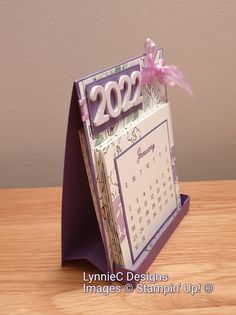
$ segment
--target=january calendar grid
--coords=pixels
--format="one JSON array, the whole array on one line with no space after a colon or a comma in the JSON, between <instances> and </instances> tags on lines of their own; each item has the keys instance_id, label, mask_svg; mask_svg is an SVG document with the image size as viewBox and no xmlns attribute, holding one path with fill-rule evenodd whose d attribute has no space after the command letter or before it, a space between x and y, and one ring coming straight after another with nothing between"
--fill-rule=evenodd
<instances>
[{"instance_id":1,"label":"january calendar grid","mask_svg":"<svg viewBox=\"0 0 236 315\"><path fill-rule=\"evenodd\" d=\"M131 252L132 262L135 262L146 247L164 224L177 208L178 204L172 173L169 138L168 125L167 119L145 135L115 158L115 166L118 178L118 183L121 194L121 201L124 212L124 216L129 245ZM139 144L142 140L142 146L145 145L143 140L150 135L158 132L161 128L166 129L168 137L167 139L165 133L160 132L157 139L168 140L163 145L158 140L156 144L153 143L147 147L146 151L142 152ZM135 166L135 158L137 166L136 170L131 169L131 177L126 173L127 169L126 165L127 161L127 154L132 154L131 151L136 155L131 159ZM165 207L169 202L168 197L172 202L171 207L165 212L166 220L160 223L160 213L166 210ZM129 185L135 194L132 198L125 191L129 189ZM145 159L148 153L152 156L149 160ZM144 181L146 186L140 184L139 181ZM144 178L146 176L149 178L147 184ZM123 159L123 168L126 171L122 171L122 164L121 159ZM131 211L134 206L135 212ZM156 151L156 155L152 154Z\"/></svg>"},{"instance_id":2,"label":"january calendar grid","mask_svg":"<svg viewBox=\"0 0 236 315\"><path fill-rule=\"evenodd\" d=\"M170 105L167 101L166 92L166 85L177 85L187 90L190 89L176 66L164 67L162 50L156 48L155 43L148 39L145 43L146 54L75 82L72 97L68 127L63 192L62 245L63 260L81 258L87 258L101 269L113 272L121 268L135 272L149 265L168 237L173 233L175 226L187 211L189 199L180 195L176 164ZM82 197L88 201L82 205L79 201L81 191L85 192L87 188L83 187L83 181L89 189ZM73 175L73 168L83 173L83 179L79 180ZM77 246L77 238L84 234L86 229L88 236L84 235L80 248L79 241ZM74 116L78 108L80 112L80 120ZM80 214L80 219L77 228L74 221ZM77 159L84 162L79 165L75 165ZM91 210L91 199L94 206ZM76 141L75 128L78 139ZM92 210L96 216L92 215ZM87 248L85 253L83 248Z\"/></svg>"}]
</instances>

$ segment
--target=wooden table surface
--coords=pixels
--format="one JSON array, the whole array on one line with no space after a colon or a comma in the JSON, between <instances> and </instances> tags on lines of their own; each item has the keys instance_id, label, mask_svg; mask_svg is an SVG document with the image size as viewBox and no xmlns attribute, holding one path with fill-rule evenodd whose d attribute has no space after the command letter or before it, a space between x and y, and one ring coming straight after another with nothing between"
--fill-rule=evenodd
<instances>
[{"instance_id":1,"label":"wooden table surface","mask_svg":"<svg viewBox=\"0 0 236 315\"><path fill-rule=\"evenodd\" d=\"M201 292L194 295L183 292L164 295L160 293L124 293L105 295L94 293L84 294L82 273L97 273L97 269L85 262L71 266L61 268L60 255L60 214L61 188L10 189L0 190L0 314L8 315L83 314L182 314L186 315L205 314L224 315L236 314L236 181L209 181L207 182L191 182L181 183L181 192L191 195L190 211L180 224L150 268L148 273L155 274L168 274L169 280L163 284L170 286L173 282L187 288L186 284L201 284ZM212 284L214 288L213 293L206 293L204 284Z\"/></svg>"}]
</instances>

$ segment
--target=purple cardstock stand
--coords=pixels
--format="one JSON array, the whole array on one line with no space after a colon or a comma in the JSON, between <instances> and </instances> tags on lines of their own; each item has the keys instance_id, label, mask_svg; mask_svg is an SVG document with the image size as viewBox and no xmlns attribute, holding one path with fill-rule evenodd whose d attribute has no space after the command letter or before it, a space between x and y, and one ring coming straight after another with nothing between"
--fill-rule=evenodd
<instances>
[{"instance_id":1,"label":"purple cardstock stand","mask_svg":"<svg viewBox=\"0 0 236 315\"><path fill-rule=\"evenodd\" d=\"M64 172L63 186L62 205L62 265L68 261L76 261L84 259L88 261L98 268L102 273L107 273L109 269L107 260L106 249L103 243L93 203L83 157L78 133L78 129L83 127L78 101L79 97L77 93L75 84L74 84L71 101L69 115L65 153ZM148 256L141 264L138 269L131 272L135 274L141 274L145 273L162 248L165 244L189 209L190 197L186 195L181 194L181 198L182 206L181 210L158 240L150 251ZM115 272L123 272L123 283L129 282L136 286L137 282L133 281L127 281L126 275L129 270L119 266L114 266Z\"/></svg>"}]
</instances>

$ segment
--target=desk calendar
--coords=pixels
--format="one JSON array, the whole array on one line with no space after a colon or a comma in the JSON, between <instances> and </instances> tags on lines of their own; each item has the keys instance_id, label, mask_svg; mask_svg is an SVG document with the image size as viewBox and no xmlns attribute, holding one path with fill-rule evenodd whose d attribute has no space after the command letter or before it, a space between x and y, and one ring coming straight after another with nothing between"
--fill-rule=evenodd
<instances>
[{"instance_id":1,"label":"desk calendar","mask_svg":"<svg viewBox=\"0 0 236 315\"><path fill-rule=\"evenodd\" d=\"M128 270L134 273L145 272L188 209L189 197L179 193L178 179L176 167L170 105L167 101L166 92L166 85L178 85L188 91L189 87L176 66L164 67L162 50L157 48L152 40L147 40L145 44L146 54L142 56L87 77L74 83L68 127L63 188L62 221L62 256L63 262L68 260L87 259L102 271L115 273L121 270L125 274Z\"/></svg>"}]
</instances>

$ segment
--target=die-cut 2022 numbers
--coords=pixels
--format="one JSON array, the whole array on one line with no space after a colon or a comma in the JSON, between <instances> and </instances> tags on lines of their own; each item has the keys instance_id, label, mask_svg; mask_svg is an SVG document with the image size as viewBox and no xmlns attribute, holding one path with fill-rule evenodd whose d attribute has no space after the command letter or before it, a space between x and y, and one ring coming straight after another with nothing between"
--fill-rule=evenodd
<instances>
[{"instance_id":1,"label":"die-cut 2022 numbers","mask_svg":"<svg viewBox=\"0 0 236 315\"><path fill-rule=\"evenodd\" d=\"M141 93L141 73L138 71L133 71L130 76L126 75L121 75L118 82L112 81L107 82L104 87L100 85L97 85L92 88L89 94L89 99L94 103L98 98L98 108L96 114L94 118L93 123L95 127L99 126L107 122L111 118L117 118L121 113L127 111L134 106L136 106L143 102L143 97ZM115 101L115 105L112 105L111 97L111 93L113 93ZM132 99L131 98L132 86L135 86L135 90ZM122 98L121 91L124 90L124 94Z\"/></svg>"}]
</instances>

